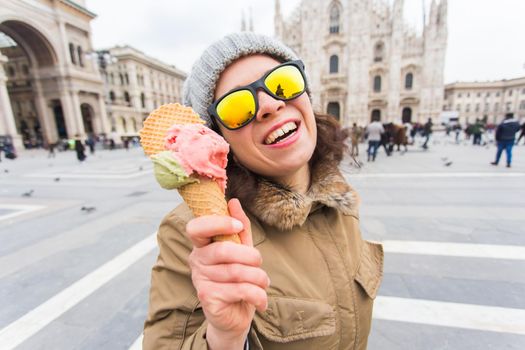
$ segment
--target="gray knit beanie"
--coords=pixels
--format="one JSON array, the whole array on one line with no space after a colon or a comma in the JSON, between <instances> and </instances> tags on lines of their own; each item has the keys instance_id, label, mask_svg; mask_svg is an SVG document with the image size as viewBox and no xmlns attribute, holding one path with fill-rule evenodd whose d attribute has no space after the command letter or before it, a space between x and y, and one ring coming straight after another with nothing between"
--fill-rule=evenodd
<instances>
[{"instance_id":1,"label":"gray knit beanie","mask_svg":"<svg viewBox=\"0 0 525 350\"><path fill-rule=\"evenodd\" d=\"M189 106L205 120L208 126L212 125L211 118L207 111L208 106L213 102L216 85L220 75L232 62L241 57L253 54L267 54L282 62L298 59L297 55L289 48L276 39L251 32L242 32L229 35L214 43L205 50L200 58L195 62L189 75L184 83L183 90L183 104Z\"/></svg>"}]
</instances>

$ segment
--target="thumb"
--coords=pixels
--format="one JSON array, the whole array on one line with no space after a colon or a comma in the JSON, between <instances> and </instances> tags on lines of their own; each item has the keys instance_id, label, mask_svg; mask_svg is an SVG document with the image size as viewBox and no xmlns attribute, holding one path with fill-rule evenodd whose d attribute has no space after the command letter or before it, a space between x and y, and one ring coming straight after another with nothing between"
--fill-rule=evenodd
<instances>
[{"instance_id":1,"label":"thumb","mask_svg":"<svg viewBox=\"0 0 525 350\"><path fill-rule=\"evenodd\" d=\"M228 202L228 208L230 216L242 222L243 226L244 227L242 231L238 233L241 240L242 244L250 246L253 246L253 241L251 229L251 224L249 219L243 210L241 205L238 199L234 198Z\"/></svg>"}]
</instances>

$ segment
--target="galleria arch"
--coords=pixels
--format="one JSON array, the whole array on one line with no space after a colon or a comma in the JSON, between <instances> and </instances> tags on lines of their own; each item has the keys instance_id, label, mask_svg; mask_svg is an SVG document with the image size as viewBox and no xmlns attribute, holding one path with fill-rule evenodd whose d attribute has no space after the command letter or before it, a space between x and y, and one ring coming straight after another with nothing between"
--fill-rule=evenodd
<instances>
[{"instance_id":1,"label":"galleria arch","mask_svg":"<svg viewBox=\"0 0 525 350\"><path fill-rule=\"evenodd\" d=\"M83 7L66 1L58 1L46 11L36 8L32 9L22 2L11 0L2 0L3 9L0 18L0 135L8 135L12 137L16 147L27 147L44 145L77 135L84 138L89 134L108 134L111 128L106 115L103 84L95 61L89 57L92 51L89 22L96 16Z\"/></svg>"}]
</instances>

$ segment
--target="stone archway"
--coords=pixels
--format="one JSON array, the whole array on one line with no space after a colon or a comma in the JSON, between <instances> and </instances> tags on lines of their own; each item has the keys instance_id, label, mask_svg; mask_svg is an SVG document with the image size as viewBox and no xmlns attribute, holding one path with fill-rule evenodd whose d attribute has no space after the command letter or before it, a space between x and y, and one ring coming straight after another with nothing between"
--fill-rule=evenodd
<instances>
[{"instance_id":1,"label":"stone archway","mask_svg":"<svg viewBox=\"0 0 525 350\"><path fill-rule=\"evenodd\" d=\"M20 20L10 20L0 22L0 37L3 42L0 49L0 54L3 58L0 62L2 71L6 71L7 75L0 74L0 90L5 89L7 103L3 100L0 107L0 133L12 135L19 148L22 144L28 147L38 147L43 145L47 142L56 142L59 136L63 131L59 131L56 122L56 104L45 98L45 90L57 89L56 84L52 79L58 72L59 61L55 50L49 41L41 32L31 25ZM43 86L43 76L47 76L44 90Z\"/></svg>"}]
</instances>

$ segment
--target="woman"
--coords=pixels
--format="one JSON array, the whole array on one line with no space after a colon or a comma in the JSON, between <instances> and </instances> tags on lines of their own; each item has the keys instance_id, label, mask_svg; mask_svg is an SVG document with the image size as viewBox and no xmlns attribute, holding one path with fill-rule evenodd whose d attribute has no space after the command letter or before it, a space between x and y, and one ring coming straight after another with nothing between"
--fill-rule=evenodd
<instances>
[{"instance_id":1,"label":"woman","mask_svg":"<svg viewBox=\"0 0 525 350\"><path fill-rule=\"evenodd\" d=\"M348 186L337 167L343 156L344 138L339 126L331 117L313 114L303 66L291 50L274 39L250 33L229 35L208 48L194 66L184 86L184 104L189 105L227 140L231 149L227 171L229 208L232 217L212 216L194 218L183 203L163 220L158 235L160 254L152 272L149 310L144 333L143 349L365 349L371 321L372 304L382 276L382 246L364 241L360 238L357 194ZM210 241L214 235L239 233L243 244Z\"/></svg>"}]
</instances>

